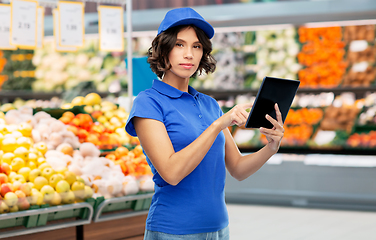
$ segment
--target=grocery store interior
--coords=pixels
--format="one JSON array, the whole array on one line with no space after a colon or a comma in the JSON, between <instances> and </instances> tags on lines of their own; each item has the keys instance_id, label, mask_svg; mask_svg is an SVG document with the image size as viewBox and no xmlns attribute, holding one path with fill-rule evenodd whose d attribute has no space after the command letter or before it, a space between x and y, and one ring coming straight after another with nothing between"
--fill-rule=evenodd
<instances>
[{"instance_id":1,"label":"grocery store interior","mask_svg":"<svg viewBox=\"0 0 376 240\"><path fill-rule=\"evenodd\" d=\"M327 240L364 240L376 238L376 100L376 0L88 0L76 1L38 0L0 0L0 239L143 239L146 219L154 191L153 176L138 138L130 136L124 129L135 97L142 91L151 87L153 79L158 79L147 64L147 52L167 11L179 7L191 7L203 16L215 29L212 53L217 62L215 73L192 77L189 84L200 92L213 97L225 113L238 104L254 101L265 76L298 80L300 84L284 123L285 132L278 153L272 156L261 169L245 180L239 182L227 172L225 190L225 198L229 215L230 239ZM257 128L233 126L229 129L241 153L246 154L256 152L269 142Z\"/></svg>"}]
</instances>

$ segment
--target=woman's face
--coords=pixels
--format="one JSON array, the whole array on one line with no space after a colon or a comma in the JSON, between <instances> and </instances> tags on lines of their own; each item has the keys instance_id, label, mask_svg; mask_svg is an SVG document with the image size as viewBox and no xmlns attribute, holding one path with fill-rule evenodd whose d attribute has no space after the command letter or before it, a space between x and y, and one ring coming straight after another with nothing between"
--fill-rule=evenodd
<instances>
[{"instance_id":1,"label":"woman's face","mask_svg":"<svg viewBox=\"0 0 376 240\"><path fill-rule=\"evenodd\" d=\"M174 47L171 51L169 55L169 59L171 66L170 71L175 75L179 77L184 79L189 78L195 73L198 68L203 54L203 50L202 45L199 41L196 34L195 30L189 27L181 30L177 35L177 39L176 43Z\"/></svg>"}]
</instances>

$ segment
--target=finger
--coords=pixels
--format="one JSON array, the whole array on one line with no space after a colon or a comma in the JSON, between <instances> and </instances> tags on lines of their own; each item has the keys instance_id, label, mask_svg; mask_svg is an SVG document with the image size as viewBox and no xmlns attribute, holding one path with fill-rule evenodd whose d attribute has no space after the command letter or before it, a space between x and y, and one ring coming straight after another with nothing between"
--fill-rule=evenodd
<instances>
[{"instance_id":1,"label":"finger","mask_svg":"<svg viewBox=\"0 0 376 240\"><path fill-rule=\"evenodd\" d=\"M276 129L280 129L283 133L284 129L283 131L283 126L273 118L269 115L267 113L266 118L266 119L272 123L275 128L276 126Z\"/></svg>"},{"instance_id":2,"label":"finger","mask_svg":"<svg viewBox=\"0 0 376 240\"><path fill-rule=\"evenodd\" d=\"M280 111L277 103L275 104L276 116L278 121L281 126L283 125L282 115Z\"/></svg>"},{"instance_id":3,"label":"finger","mask_svg":"<svg viewBox=\"0 0 376 240\"><path fill-rule=\"evenodd\" d=\"M265 135L275 136L279 136L279 137L283 136L283 132L270 129L264 128L260 128L260 132L264 134Z\"/></svg>"},{"instance_id":4,"label":"finger","mask_svg":"<svg viewBox=\"0 0 376 240\"><path fill-rule=\"evenodd\" d=\"M240 104L238 105L242 107L241 108L245 110L246 109L251 108L253 105L253 103L242 103L244 104Z\"/></svg>"}]
</instances>

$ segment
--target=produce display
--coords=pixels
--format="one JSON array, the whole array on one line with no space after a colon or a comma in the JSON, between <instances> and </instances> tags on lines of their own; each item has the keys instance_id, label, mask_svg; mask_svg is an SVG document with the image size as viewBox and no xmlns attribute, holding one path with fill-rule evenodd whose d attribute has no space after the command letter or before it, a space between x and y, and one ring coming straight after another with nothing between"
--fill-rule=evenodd
<instances>
[{"instance_id":1,"label":"produce display","mask_svg":"<svg viewBox=\"0 0 376 240\"><path fill-rule=\"evenodd\" d=\"M318 87L330 88L337 87L341 82L346 71L347 65L344 60L345 52L345 44L342 40L342 27L313 28L299 27L299 40L303 45L301 51L298 55L299 63L306 67L299 71L300 87L309 87L313 88Z\"/></svg>"},{"instance_id":2,"label":"produce display","mask_svg":"<svg viewBox=\"0 0 376 240\"><path fill-rule=\"evenodd\" d=\"M93 116L87 113L79 113L75 114L67 109L59 109L62 114L60 118L53 117L47 112L57 109L49 109L45 111L40 109L34 110L28 106L21 106L17 109L10 109L6 113L0 112L0 213L5 213L28 209L33 205L58 205L84 201L89 198L102 196L108 198L153 191L154 184L151 178L151 171L137 139L125 135L124 124L129 114L116 105L104 102L95 94L90 93L83 97L86 105L81 105L83 110L89 106L107 112L105 107L111 106L111 110L124 112L124 119L118 119L119 123L111 120L114 116L109 119L113 127L110 132L102 123L97 122ZM110 145L104 140L110 137L106 133L116 135L118 139L115 145ZM94 145L92 135L102 132L97 139L101 144ZM102 146L111 147L110 152L104 152L100 150ZM126 136L126 147L122 146L120 138ZM84 138L81 130L85 130L88 135ZM113 112L118 116L120 112ZM68 118L70 122L63 122ZM93 114L99 119L98 115Z\"/></svg>"}]
</instances>

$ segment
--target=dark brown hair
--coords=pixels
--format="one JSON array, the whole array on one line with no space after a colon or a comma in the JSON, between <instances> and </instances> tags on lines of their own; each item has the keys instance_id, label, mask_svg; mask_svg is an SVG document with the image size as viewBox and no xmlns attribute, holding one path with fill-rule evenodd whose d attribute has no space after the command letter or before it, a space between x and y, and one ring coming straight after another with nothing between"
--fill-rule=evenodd
<instances>
[{"instance_id":1,"label":"dark brown hair","mask_svg":"<svg viewBox=\"0 0 376 240\"><path fill-rule=\"evenodd\" d=\"M193 25L181 25L166 30L156 37L154 39L151 46L148 51L148 58L147 62L149 63L152 70L161 80L165 72L171 68L171 65L168 58L170 53L174 47L176 43L177 39L177 34L183 29L190 27L194 29L196 33L197 37L203 48L203 55L200 62L199 66L197 70L191 77L194 77L203 72L207 73L211 73L215 71L216 65L216 61L211 54L212 48L212 43L203 30Z\"/></svg>"}]
</instances>

